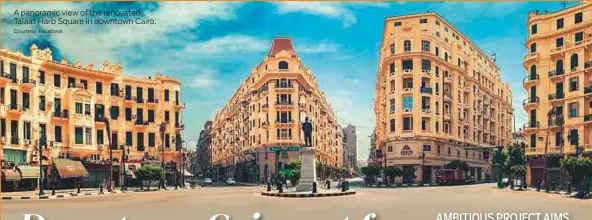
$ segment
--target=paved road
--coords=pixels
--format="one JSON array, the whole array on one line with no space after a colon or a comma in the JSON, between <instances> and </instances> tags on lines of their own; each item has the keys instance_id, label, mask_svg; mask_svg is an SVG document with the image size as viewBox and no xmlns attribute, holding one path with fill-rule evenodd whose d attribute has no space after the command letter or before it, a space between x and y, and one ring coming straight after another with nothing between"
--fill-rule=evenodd
<instances>
[{"instance_id":1,"label":"paved road","mask_svg":"<svg viewBox=\"0 0 592 220\"><path fill-rule=\"evenodd\" d=\"M12 201L2 202L2 220L23 219L22 213L37 213L43 215L46 220L119 220L125 217L129 220L165 220L182 219L209 220L213 215L222 213L230 215L232 219L252 219L255 212L261 213L261 220L300 220L305 219L318 220L344 220L347 216L351 220L362 220L368 213L376 213L381 220L393 219L414 220L436 220L438 213L461 212L501 212L524 213L568 212L571 220L588 220L592 211L592 201L582 201L543 193L502 191L495 189L493 183L467 186L415 188L385 189L371 189L357 188L357 195L344 197L305 199L265 197L259 196L263 187L205 187L199 190L120 194L100 197L48 200Z\"/></svg>"}]
</instances>

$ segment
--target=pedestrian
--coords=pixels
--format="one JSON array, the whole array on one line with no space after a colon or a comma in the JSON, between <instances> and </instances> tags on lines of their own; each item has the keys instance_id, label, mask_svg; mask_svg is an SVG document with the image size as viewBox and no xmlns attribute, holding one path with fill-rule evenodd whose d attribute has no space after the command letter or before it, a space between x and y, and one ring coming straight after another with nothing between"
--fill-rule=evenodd
<instances>
[{"instance_id":1,"label":"pedestrian","mask_svg":"<svg viewBox=\"0 0 592 220\"><path fill-rule=\"evenodd\" d=\"M331 188L331 181L327 179L325 182L326 188L329 189Z\"/></svg>"}]
</instances>

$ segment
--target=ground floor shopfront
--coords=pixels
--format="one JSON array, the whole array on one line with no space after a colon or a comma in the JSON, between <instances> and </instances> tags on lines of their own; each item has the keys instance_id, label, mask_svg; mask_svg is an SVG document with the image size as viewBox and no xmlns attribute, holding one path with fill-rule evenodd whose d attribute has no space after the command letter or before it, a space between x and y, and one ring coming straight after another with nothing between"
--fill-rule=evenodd
<instances>
[{"instance_id":1,"label":"ground floor shopfront","mask_svg":"<svg viewBox=\"0 0 592 220\"><path fill-rule=\"evenodd\" d=\"M30 191L38 189L40 174L39 166L15 166L13 167L4 167L2 170L2 186L1 188L2 192L23 191Z\"/></svg>"},{"instance_id":2,"label":"ground floor shopfront","mask_svg":"<svg viewBox=\"0 0 592 220\"><path fill-rule=\"evenodd\" d=\"M431 140L401 140L399 141L392 141L386 144L385 155L380 165L381 167L388 166L394 166L402 168L404 170L415 169L415 178L408 176L395 179L395 183L436 183L436 170L445 168L446 165L453 161L459 161L466 162L470 168L465 177L474 177L475 181L480 182L487 182L492 180L492 168L489 148L470 147L466 147L458 143L443 142Z\"/></svg>"}]
</instances>

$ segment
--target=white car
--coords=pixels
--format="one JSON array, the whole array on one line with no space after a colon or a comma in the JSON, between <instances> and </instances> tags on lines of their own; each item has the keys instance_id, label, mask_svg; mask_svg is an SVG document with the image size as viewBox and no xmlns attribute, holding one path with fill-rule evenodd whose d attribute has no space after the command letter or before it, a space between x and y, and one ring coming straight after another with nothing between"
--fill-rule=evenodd
<instances>
[{"instance_id":1,"label":"white car","mask_svg":"<svg viewBox=\"0 0 592 220\"><path fill-rule=\"evenodd\" d=\"M205 178L204 180L204 184L207 185L211 185L212 183L212 179L210 178Z\"/></svg>"},{"instance_id":2,"label":"white car","mask_svg":"<svg viewBox=\"0 0 592 220\"><path fill-rule=\"evenodd\" d=\"M235 185L236 183L234 179L232 178L228 178L226 181L227 185Z\"/></svg>"}]
</instances>

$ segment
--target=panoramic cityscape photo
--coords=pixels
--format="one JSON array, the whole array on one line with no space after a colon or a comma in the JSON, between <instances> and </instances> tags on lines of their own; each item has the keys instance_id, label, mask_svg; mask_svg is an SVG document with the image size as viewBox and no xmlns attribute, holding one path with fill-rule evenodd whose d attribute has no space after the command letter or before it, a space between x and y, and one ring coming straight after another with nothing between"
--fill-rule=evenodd
<instances>
[{"instance_id":1,"label":"panoramic cityscape photo","mask_svg":"<svg viewBox=\"0 0 592 220\"><path fill-rule=\"evenodd\" d=\"M168 218L227 219L349 219L559 220L590 219L592 175L592 67L588 49L592 42L592 3L580 2L174 2L1 2L0 75L1 219L149 219Z\"/></svg>"}]
</instances>

